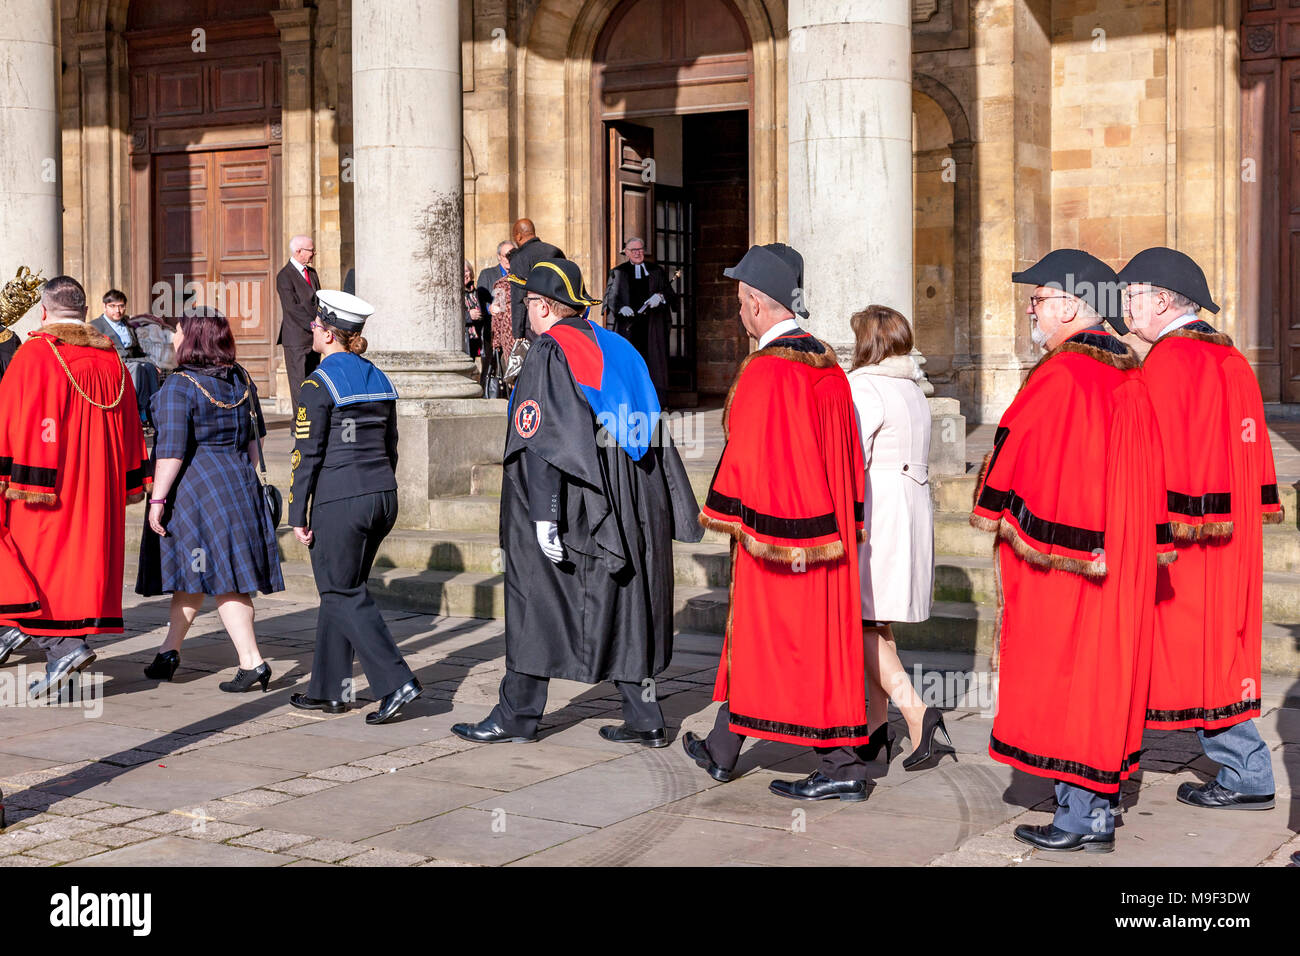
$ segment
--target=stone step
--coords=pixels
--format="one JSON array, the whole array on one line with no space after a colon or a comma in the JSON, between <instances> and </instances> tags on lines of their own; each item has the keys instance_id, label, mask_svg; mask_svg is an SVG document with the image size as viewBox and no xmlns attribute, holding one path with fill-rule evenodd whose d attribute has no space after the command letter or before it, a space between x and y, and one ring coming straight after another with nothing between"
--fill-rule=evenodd
<instances>
[{"instance_id":1,"label":"stone step","mask_svg":"<svg viewBox=\"0 0 1300 956\"><path fill-rule=\"evenodd\" d=\"M992 553L993 535L970 526L967 514L939 512L935 514L934 545L937 560L943 561L945 555L964 556L988 556ZM1300 532L1290 522L1278 525L1266 525L1263 529L1263 550L1264 570L1272 572L1300 572Z\"/></svg>"}]
</instances>

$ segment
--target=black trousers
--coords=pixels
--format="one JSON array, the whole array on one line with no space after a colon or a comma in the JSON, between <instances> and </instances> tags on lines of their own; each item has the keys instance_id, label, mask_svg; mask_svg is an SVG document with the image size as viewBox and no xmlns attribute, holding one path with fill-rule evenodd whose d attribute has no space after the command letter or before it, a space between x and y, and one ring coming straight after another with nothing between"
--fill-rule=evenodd
<instances>
[{"instance_id":1,"label":"black trousers","mask_svg":"<svg viewBox=\"0 0 1300 956\"><path fill-rule=\"evenodd\" d=\"M531 676L508 669L500 686L499 701L489 717L514 736L533 737L546 705L549 678ZM664 718L657 699L643 701L643 686L636 682L613 681L621 694L624 720L630 729L641 731L652 730L664 727Z\"/></svg>"},{"instance_id":2,"label":"black trousers","mask_svg":"<svg viewBox=\"0 0 1300 956\"><path fill-rule=\"evenodd\" d=\"M413 677L365 584L379 545L392 528L397 516L397 492L384 491L313 505L311 524L314 538L311 550L312 569L321 600L318 612L314 663L307 695L316 699L355 700L351 687L354 653L359 660L375 697L388 695Z\"/></svg>"},{"instance_id":3,"label":"black trousers","mask_svg":"<svg viewBox=\"0 0 1300 956\"><path fill-rule=\"evenodd\" d=\"M292 345L287 342L283 343L284 364L293 406L296 411L300 403L299 395L302 384L306 378L319 364L320 356L311 349L309 338L305 346Z\"/></svg>"},{"instance_id":4,"label":"black trousers","mask_svg":"<svg viewBox=\"0 0 1300 956\"><path fill-rule=\"evenodd\" d=\"M718 712L714 727L705 741L709 754L719 767L730 770L734 768L746 736L732 732L728 726L730 718L729 705L724 702ZM867 763L863 760L855 747L849 746L817 747L812 748L821 756L820 772L830 779L839 781L848 780L865 780L867 776Z\"/></svg>"}]
</instances>

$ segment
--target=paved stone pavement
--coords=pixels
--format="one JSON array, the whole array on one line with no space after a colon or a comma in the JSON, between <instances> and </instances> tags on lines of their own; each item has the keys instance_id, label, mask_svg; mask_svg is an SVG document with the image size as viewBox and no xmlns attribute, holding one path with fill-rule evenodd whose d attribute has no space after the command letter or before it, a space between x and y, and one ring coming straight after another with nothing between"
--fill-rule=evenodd
<instances>
[{"instance_id":1,"label":"paved stone pavement","mask_svg":"<svg viewBox=\"0 0 1300 956\"><path fill-rule=\"evenodd\" d=\"M868 802L796 804L768 794L769 780L806 774L815 764L809 751L763 741L752 741L740 760L741 778L719 786L684 756L676 739L682 729L706 731L716 710L710 699L717 648L687 637L657 688L675 740L669 749L647 750L608 743L597 735L598 726L618 718L614 688L555 681L541 741L524 745L471 746L450 734L452 723L486 716L504 667L501 622L385 613L426 692L397 723L370 728L365 680L358 681L359 707L336 717L294 711L288 695L304 689L311 664L315 606L259 598L259 641L275 672L270 692L233 696L216 689L234 671L235 653L210 606L196 622L174 682L159 684L141 676L166 630L167 601L126 596L128 633L95 641L102 688L76 706L32 707L14 704L22 673L44 665L28 645L0 669L0 782L10 826L0 834L0 866L87 865L407 866L482 865L991 865L995 866L1286 865L1300 838L1300 683L1266 678L1261 731L1272 749L1280 805L1269 813L1202 813L1174 801L1179 782L1206 779L1211 769L1191 733L1151 733L1141 779L1127 786L1116 854L1046 857L1012 840L1015 824L1049 820L1051 783L1011 771L986 756L989 719L981 713L978 685L947 717L958 758L916 775L877 761ZM956 655L929 655L916 662L930 672L982 672L986 662Z\"/></svg>"}]
</instances>

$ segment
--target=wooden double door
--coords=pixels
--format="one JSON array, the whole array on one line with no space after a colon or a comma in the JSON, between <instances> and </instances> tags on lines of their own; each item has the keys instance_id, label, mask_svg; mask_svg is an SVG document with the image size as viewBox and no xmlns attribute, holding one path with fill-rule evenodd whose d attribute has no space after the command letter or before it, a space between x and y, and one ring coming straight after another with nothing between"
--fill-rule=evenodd
<instances>
[{"instance_id":1,"label":"wooden double door","mask_svg":"<svg viewBox=\"0 0 1300 956\"><path fill-rule=\"evenodd\" d=\"M154 311L174 315L187 305L200 304L218 308L228 317L235 337L239 361L252 375L262 396L271 397L275 365L276 319L274 281L279 262L275 254L277 175L275 158L268 147L182 152L155 156L152 180L154 185L152 237L154 289L168 298L162 303L154 296Z\"/></svg>"}]
</instances>

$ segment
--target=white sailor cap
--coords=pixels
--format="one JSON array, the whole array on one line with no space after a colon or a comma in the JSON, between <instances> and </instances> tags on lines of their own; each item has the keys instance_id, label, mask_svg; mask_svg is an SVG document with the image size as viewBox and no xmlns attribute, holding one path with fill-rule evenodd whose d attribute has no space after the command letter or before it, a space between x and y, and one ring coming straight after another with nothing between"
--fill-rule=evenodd
<instances>
[{"instance_id":1,"label":"white sailor cap","mask_svg":"<svg viewBox=\"0 0 1300 956\"><path fill-rule=\"evenodd\" d=\"M374 307L357 296L337 290L321 290L316 295L318 318L324 323L344 331L353 332L361 331L367 318L375 311Z\"/></svg>"}]
</instances>

